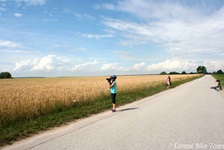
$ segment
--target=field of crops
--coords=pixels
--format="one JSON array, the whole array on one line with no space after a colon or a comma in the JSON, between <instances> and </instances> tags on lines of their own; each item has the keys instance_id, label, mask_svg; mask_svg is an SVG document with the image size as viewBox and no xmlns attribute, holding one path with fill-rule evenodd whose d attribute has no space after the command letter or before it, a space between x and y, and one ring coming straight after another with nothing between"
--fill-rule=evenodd
<instances>
[{"instance_id":1,"label":"field of crops","mask_svg":"<svg viewBox=\"0 0 224 150\"><path fill-rule=\"evenodd\" d=\"M103 95L109 95L109 86L105 78L107 77L76 77L72 78L28 78L0 80L0 124L9 118L12 120L25 119L31 117L36 117L47 114L51 112L59 107L68 108L78 103L79 105L83 102L96 100ZM150 75L146 76L118 76L117 80L118 88L117 86L118 93L136 89L143 87L155 86L159 84L164 83L164 87L166 81L167 75ZM172 82L185 79L194 76L199 76L197 75L171 75ZM119 102L119 96L118 99Z\"/></svg>"}]
</instances>

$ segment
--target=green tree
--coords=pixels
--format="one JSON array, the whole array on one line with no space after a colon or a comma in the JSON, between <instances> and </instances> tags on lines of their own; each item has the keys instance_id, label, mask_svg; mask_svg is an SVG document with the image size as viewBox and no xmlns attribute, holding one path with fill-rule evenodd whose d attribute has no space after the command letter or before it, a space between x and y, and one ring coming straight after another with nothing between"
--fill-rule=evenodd
<instances>
[{"instance_id":1,"label":"green tree","mask_svg":"<svg viewBox=\"0 0 224 150\"><path fill-rule=\"evenodd\" d=\"M178 72L175 71L168 73L172 75L173 74L181 74Z\"/></svg>"},{"instance_id":2,"label":"green tree","mask_svg":"<svg viewBox=\"0 0 224 150\"><path fill-rule=\"evenodd\" d=\"M0 78L12 78L12 77L11 73L7 72L1 72L0 74Z\"/></svg>"},{"instance_id":3,"label":"green tree","mask_svg":"<svg viewBox=\"0 0 224 150\"><path fill-rule=\"evenodd\" d=\"M221 70L219 70L215 73L219 74L223 74L224 72Z\"/></svg>"},{"instance_id":4,"label":"green tree","mask_svg":"<svg viewBox=\"0 0 224 150\"><path fill-rule=\"evenodd\" d=\"M183 70L181 74L188 74L184 71Z\"/></svg>"},{"instance_id":5,"label":"green tree","mask_svg":"<svg viewBox=\"0 0 224 150\"><path fill-rule=\"evenodd\" d=\"M198 66L197 70L197 74L198 73L206 74L207 72L207 70L205 66Z\"/></svg>"},{"instance_id":6,"label":"green tree","mask_svg":"<svg viewBox=\"0 0 224 150\"><path fill-rule=\"evenodd\" d=\"M168 74L164 71L160 73L160 75L164 75Z\"/></svg>"}]
</instances>

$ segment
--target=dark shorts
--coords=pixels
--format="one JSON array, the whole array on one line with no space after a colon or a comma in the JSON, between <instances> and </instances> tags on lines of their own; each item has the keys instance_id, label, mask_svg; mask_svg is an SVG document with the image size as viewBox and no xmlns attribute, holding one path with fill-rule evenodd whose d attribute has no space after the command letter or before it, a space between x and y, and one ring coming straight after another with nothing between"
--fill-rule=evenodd
<instances>
[{"instance_id":1,"label":"dark shorts","mask_svg":"<svg viewBox=\"0 0 224 150\"><path fill-rule=\"evenodd\" d=\"M112 103L115 104L116 104L116 94L111 93Z\"/></svg>"}]
</instances>

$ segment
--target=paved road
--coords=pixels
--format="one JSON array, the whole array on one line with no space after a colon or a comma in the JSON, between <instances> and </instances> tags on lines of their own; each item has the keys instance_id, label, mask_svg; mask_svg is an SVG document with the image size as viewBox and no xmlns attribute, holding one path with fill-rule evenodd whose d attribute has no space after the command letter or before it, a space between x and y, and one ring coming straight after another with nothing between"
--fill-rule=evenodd
<instances>
[{"instance_id":1,"label":"paved road","mask_svg":"<svg viewBox=\"0 0 224 150\"><path fill-rule=\"evenodd\" d=\"M190 149L224 149L224 98L223 93L209 88L217 84L212 76L206 75L206 76L175 88L127 105L120 107L116 113L112 113L109 111L81 120L61 128L45 132L44 133L28 139L21 141L3 149L10 149L53 150L87 150L91 149L106 150L127 150L149 150Z\"/></svg>"}]
</instances>

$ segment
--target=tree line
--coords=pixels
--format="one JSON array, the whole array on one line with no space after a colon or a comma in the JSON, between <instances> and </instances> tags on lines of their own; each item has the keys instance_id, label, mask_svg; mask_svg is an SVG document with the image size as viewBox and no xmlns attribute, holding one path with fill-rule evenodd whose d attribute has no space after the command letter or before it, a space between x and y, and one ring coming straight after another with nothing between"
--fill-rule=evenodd
<instances>
[{"instance_id":1,"label":"tree line","mask_svg":"<svg viewBox=\"0 0 224 150\"><path fill-rule=\"evenodd\" d=\"M193 72L188 73L190 74L196 74L194 73L203 74L208 74L207 69L205 66L199 66L196 68L196 72L195 73ZM180 73L175 71L168 73L167 73L164 71L160 73L161 75L164 74L172 74L170 75L175 74L188 74L184 71L183 71ZM214 70L213 74L224 74L224 72L222 70L218 70L216 73Z\"/></svg>"},{"instance_id":2,"label":"tree line","mask_svg":"<svg viewBox=\"0 0 224 150\"><path fill-rule=\"evenodd\" d=\"M7 72L1 72L0 75L0 79L8 78L12 78L12 77L11 73Z\"/></svg>"}]
</instances>

